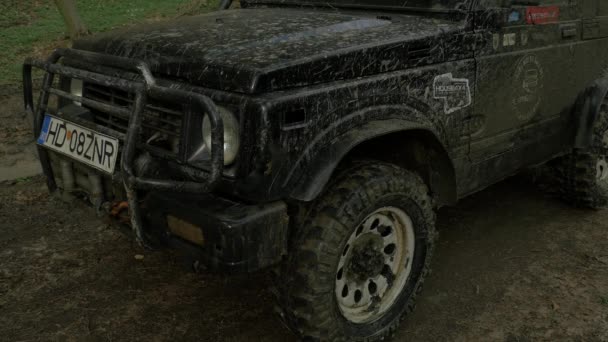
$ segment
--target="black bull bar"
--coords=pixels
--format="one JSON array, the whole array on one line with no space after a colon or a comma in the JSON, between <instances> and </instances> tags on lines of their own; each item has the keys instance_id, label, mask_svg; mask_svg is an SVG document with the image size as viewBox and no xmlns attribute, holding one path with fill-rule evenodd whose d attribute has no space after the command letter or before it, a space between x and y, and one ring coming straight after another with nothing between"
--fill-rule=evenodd
<instances>
[{"instance_id":1,"label":"black bull bar","mask_svg":"<svg viewBox=\"0 0 608 342\"><path fill-rule=\"evenodd\" d=\"M29 58L23 64L23 83L25 110L34 116L34 134L37 139L42 128L43 120L51 94L109 113L130 117L122 149L121 172L128 199L131 225L138 242L145 247L152 248L142 228L142 215L138 203L138 190L151 190L194 193L208 193L216 187L221 179L224 165L224 129L222 119L215 103L205 95L157 85L148 64L144 61L72 49L56 49L46 61L36 60ZM133 167L135 160L144 111L149 97L160 100L190 104L195 110L189 110L183 115L209 115L211 127L211 147L210 170L206 180L202 182L188 182L159 179L143 178L135 175ZM110 87L133 93L136 97L131 109L111 105L72 94L53 87L55 75L79 79L87 83ZM74 59L95 65L137 73L142 77L139 82L70 67L57 63L63 58ZM45 148L38 146L39 157L49 190L53 193L57 188L48 153ZM37 107L33 103L32 66L45 71ZM184 117L187 122L191 122L188 117Z\"/></svg>"}]
</instances>

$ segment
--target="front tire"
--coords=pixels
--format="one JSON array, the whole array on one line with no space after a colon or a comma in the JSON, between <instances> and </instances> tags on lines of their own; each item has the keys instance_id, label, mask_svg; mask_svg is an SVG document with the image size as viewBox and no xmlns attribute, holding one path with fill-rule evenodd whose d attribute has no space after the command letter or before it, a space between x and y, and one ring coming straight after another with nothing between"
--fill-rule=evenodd
<instances>
[{"instance_id":1,"label":"front tire","mask_svg":"<svg viewBox=\"0 0 608 342\"><path fill-rule=\"evenodd\" d=\"M290 256L282 268L277 283L277 292L282 316L289 327L305 340L340 341L372 341L383 340L393 335L403 317L414 309L416 298L428 273L435 237L435 216L427 188L418 175L389 164L374 162L359 164L343 173L313 207L302 227L298 227Z\"/></svg>"}]
</instances>

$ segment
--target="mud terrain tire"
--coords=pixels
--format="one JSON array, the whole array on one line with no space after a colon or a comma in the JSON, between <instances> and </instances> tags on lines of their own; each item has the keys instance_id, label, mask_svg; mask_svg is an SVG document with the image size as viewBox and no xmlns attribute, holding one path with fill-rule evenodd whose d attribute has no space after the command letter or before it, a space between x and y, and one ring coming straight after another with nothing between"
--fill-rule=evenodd
<instances>
[{"instance_id":1,"label":"mud terrain tire","mask_svg":"<svg viewBox=\"0 0 608 342\"><path fill-rule=\"evenodd\" d=\"M570 154L560 159L557 165L558 169L557 174L561 175L562 190L561 193L564 200L576 206L597 209L606 208L608 205L608 98L605 98L600 108L600 112L591 132L592 136L591 144L587 147L583 149L576 149Z\"/></svg>"},{"instance_id":2,"label":"mud terrain tire","mask_svg":"<svg viewBox=\"0 0 608 342\"><path fill-rule=\"evenodd\" d=\"M420 292L428 272L435 240L435 215L427 187L418 175L390 164L373 162L356 164L351 168L343 170L320 199L312 206L303 224L296 233L288 259L282 266L276 280L276 293L281 315L288 327L306 341L380 341L392 337L401 320L414 309L416 297ZM373 254L372 242L360 242L368 238L373 240L389 231L384 239L392 239L391 234L398 236L402 220L397 217L399 212L407 214L412 239L403 239L398 241L412 241L403 248L388 247L393 256L387 256L387 247L381 247ZM357 322L343 311L344 301L355 302L358 289L352 287L349 296L338 299L348 285L368 289L369 306L359 314ZM375 264L381 268L377 288L370 289L370 284L375 280L362 280L366 276L375 274L373 262L358 264L355 257L365 256L364 260L387 258ZM411 251L412 258L394 268L406 274L405 279L390 271L403 251ZM347 274L355 280L355 266L359 267L362 278L358 283L347 284ZM384 210L389 210L387 221L379 221L372 215L384 215ZM392 298L392 302L382 308L381 287L385 298ZM394 277L392 283L388 280L392 273ZM394 207L396 215L389 211ZM387 279L382 288L382 279Z\"/></svg>"}]
</instances>

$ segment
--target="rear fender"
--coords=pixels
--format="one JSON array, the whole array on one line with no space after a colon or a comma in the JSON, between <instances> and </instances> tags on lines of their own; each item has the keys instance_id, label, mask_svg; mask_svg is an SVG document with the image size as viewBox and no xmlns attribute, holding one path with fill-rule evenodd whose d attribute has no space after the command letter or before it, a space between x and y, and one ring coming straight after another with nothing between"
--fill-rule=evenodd
<instances>
[{"instance_id":1,"label":"rear fender","mask_svg":"<svg viewBox=\"0 0 608 342\"><path fill-rule=\"evenodd\" d=\"M575 108L574 117L576 121L577 127L574 146L576 148L587 148L592 142L592 133L594 125L600 114L600 109L604 100L608 95L608 77L604 77L596 81L586 89L582 95L580 96Z\"/></svg>"}]
</instances>

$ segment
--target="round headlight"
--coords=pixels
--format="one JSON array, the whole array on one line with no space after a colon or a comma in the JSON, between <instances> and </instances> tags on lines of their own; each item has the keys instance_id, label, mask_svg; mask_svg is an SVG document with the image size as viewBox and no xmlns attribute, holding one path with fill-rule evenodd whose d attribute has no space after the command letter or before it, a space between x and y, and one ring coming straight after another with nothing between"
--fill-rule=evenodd
<instances>
[{"instance_id":1,"label":"round headlight","mask_svg":"<svg viewBox=\"0 0 608 342\"><path fill-rule=\"evenodd\" d=\"M70 93L75 96L82 97L83 95L83 81L79 79L72 79L70 85ZM81 102L79 102L75 101L74 103L79 106L82 106Z\"/></svg>"},{"instance_id":2,"label":"round headlight","mask_svg":"<svg viewBox=\"0 0 608 342\"><path fill-rule=\"evenodd\" d=\"M224 165L231 165L236 159L240 146L239 123L235 115L226 108L218 106L218 110L222 119L224 127ZM204 142L207 148L211 152L211 124L208 115L205 115L203 120L202 129Z\"/></svg>"}]
</instances>

